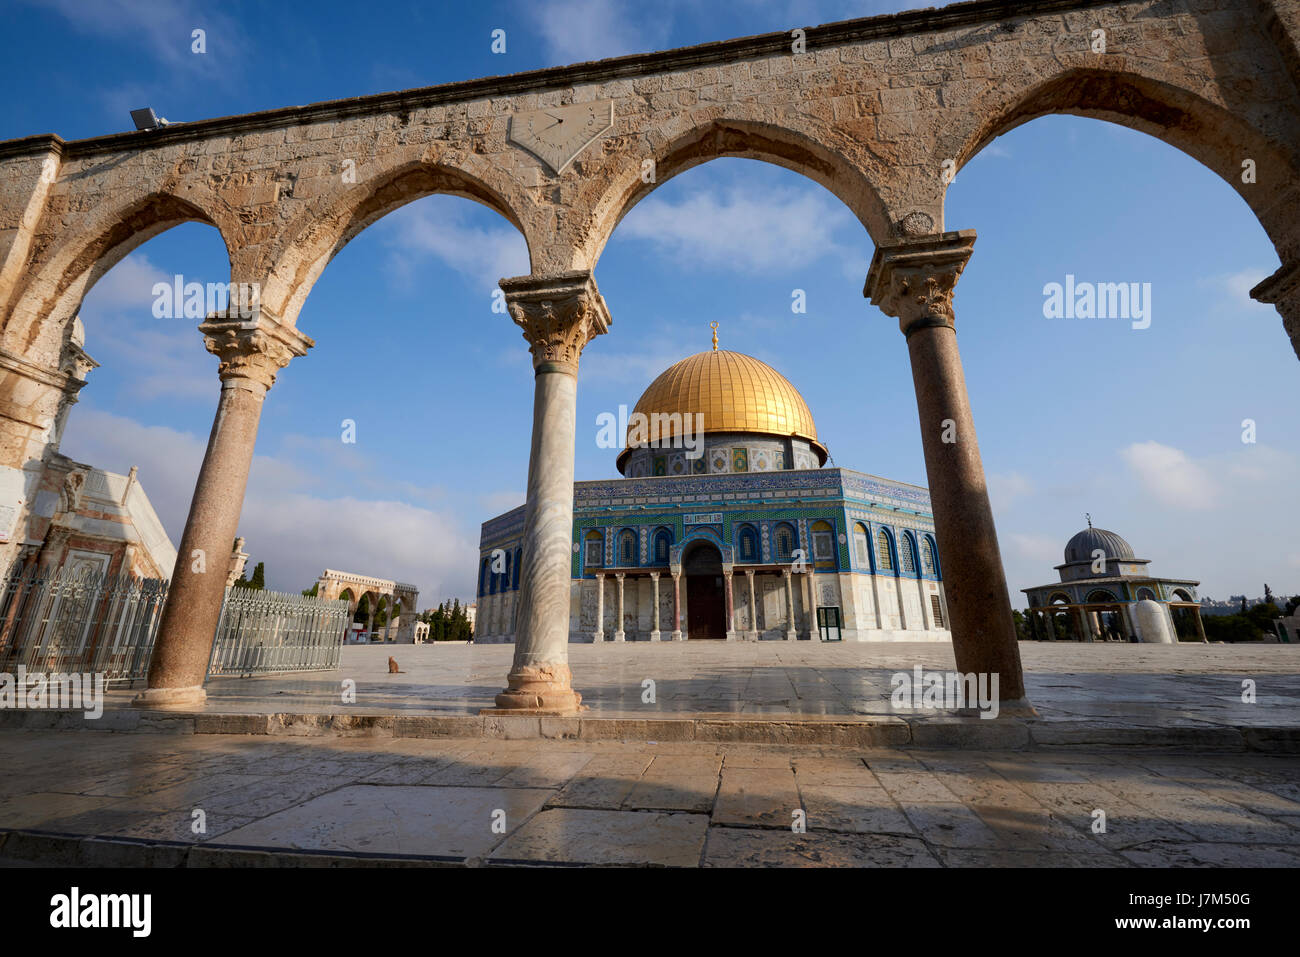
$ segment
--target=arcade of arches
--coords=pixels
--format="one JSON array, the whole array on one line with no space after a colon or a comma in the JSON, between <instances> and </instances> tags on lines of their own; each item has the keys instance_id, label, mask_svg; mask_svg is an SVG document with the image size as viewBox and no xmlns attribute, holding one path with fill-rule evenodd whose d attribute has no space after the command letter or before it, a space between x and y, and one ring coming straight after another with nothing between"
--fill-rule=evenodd
<instances>
[{"instance_id":1,"label":"arcade of arches","mask_svg":"<svg viewBox=\"0 0 1300 957\"><path fill-rule=\"evenodd\" d=\"M1295 0L1029 0L974 2L808 28L798 46L786 32L509 76L195 122L72 142L47 134L0 143L0 505L9 519L0 559L10 560L25 531L54 423L74 372L61 362L65 333L88 289L137 245L180 222L201 221L220 230L230 257L230 280L260 293L244 310L209 316L198 330L218 362L213 429L196 487L142 705L186 705L200 700L224 578L195 571L189 555L226 555L236 534L263 401L279 370L314 344L296 326L303 302L332 256L371 222L419 196L444 192L474 199L497 211L520 230L529 248L531 275L501 281L509 311L532 352L536 383L513 663L500 709L570 713L580 705L567 666L577 368L585 344L611 329L611 314L593 279L601 251L621 217L660 182L718 156L758 158L807 175L847 204L876 246L864 295L901 326L910 358L957 668L964 672L997 672L1004 700L1023 698L1023 681L1007 589L955 337L954 290L975 243L974 230L950 231L943 212L949 177L1000 133L1046 113L1068 113L1114 121L1151 134L1195 157L1237 191L1273 242L1282 266L1251 295L1275 306L1300 353L1300 3ZM609 119L589 138L538 136L528 115L538 110ZM943 443L939 424L950 420L958 441ZM344 159L354 160L356 177L341 176Z\"/></svg>"},{"instance_id":2,"label":"arcade of arches","mask_svg":"<svg viewBox=\"0 0 1300 957\"><path fill-rule=\"evenodd\" d=\"M356 622L364 614L366 640L408 643L415 643L418 624L415 618L418 602L418 588L413 585L326 569L318 579L315 586L317 596L326 600L348 600L349 612ZM375 630L376 614L382 610L384 622L380 633Z\"/></svg>"}]
</instances>

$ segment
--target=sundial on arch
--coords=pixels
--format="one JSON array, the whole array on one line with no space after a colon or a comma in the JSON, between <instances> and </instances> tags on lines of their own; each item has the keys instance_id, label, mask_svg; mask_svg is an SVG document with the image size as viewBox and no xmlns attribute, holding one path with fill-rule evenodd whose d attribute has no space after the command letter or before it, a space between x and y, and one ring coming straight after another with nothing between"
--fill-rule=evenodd
<instances>
[{"instance_id":1,"label":"sundial on arch","mask_svg":"<svg viewBox=\"0 0 1300 957\"><path fill-rule=\"evenodd\" d=\"M613 100L597 102L567 105L517 113L510 118L509 139L539 158L558 175L589 145L613 126Z\"/></svg>"}]
</instances>

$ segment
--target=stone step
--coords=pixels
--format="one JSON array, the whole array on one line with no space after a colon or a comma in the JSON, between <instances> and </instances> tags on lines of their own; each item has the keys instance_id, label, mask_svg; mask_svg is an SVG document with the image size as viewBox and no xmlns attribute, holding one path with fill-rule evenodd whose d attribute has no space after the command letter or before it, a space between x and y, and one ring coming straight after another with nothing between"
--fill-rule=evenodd
<instances>
[{"instance_id":1,"label":"stone step","mask_svg":"<svg viewBox=\"0 0 1300 957\"><path fill-rule=\"evenodd\" d=\"M698 714L664 719L586 714L576 716L371 714L345 713L226 713L122 709L106 710L99 719L87 719L82 711L0 710L0 729L100 731L177 734L240 734L302 736L372 736L376 737L619 740L669 742L685 741L871 747L953 748L979 750L1046 750L1111 748L1164 749L1230 752L1300 753L1300 726L1238 725L1185 722L1162 725L1114 720L1054 720L1022 717L878 716L821 718L791 715L741 717L733 714Z\"/></svg>"}]
</instances>

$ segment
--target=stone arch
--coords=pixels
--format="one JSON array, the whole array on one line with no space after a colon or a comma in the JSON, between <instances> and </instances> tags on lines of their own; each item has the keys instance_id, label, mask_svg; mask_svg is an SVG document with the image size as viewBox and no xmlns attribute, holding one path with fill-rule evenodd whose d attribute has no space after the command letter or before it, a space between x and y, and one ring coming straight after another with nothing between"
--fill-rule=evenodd
<instances>
[{"instance_id":1,"label":"stone arch","mask_svg":"<svg viewBox=\"0 0 1300 957\"><path fill-rule=\"evenodd\" d=\"M1067 66L1060 72L1017 89L1002 84L958 115L966 120L941 140L941 151L950 150L958 171L996 137L1034 119L1051 114L1068 114L1111 122L1151 135L1192 157L1224 179L1250 207L1286 262L1288 252L1300 251L1300 235L1294 226L1300 201L1293 184L1300 178L1300 161L1292 146L1282 146L1263 135L1240 113L1214 103L1184 87L1143 73L1145 67L1118 57L1113 68L1079 65ZM1255 158L1258 171L1277 170L1270 177L1285 186L1277 188L1241 183L1242 160Z\"/></svg>"},{"instance_id":2,"label":"stone arch","mask_svg":"<svg viewBox=\"0 0 1300 957\"><path fill-rule=\"evenodd\" d=\"M230 216L217 212L215 200L202 206L190 199L168 192L158 191L126 201L111 210L96 215L100 228L67 229L68 239L45 255L41 264L34 264L25 283L15 293L14 305L0 337L1 347L20 355L57 357L65 326L79 310L86 294L102 276L138 247L166 231L187 222L199 222L214 228L220 235L231 263L235 257Z\"/></svg>"},{"instance_id":3,"label":"stone arch","mask_svg":"<svg viewBox=\"0 0 1300 957\"><path fill-rule=\"evenodd\" d=\"M653 150L654 182L644 182L640 163L620 163L592 212L589 229L577 244L571 268L592 268L621 220L642 200L669 180L697 166L724 157L755 159L792 170L818 183L843 202L858 219L873 242L891 235L890 214L873 180L884 180L883 174L871 175L866 171L875 165L868 148L840 129L824 125L806 115L797 121L808 129L776 124L752 109L747 116L723 116L697 122L688 112L656 126L651 136L664 144Z\"/></svg>"},{"instance_id":4,"label":"stone arch","mask_svg":"<svg viewBox=\"0 0 1300 957\"><path fill-rule=\"evenodd\" d=\"M472 172L450 162L407 161L381 174L370 173L357 185L307 205L289 225L269 267L261 301L283 322L295 326L298 314L314 284L330 261L359 233L388 214L416 200L433 195L451 195L469 199L495 211L520 231L529 249L530 263L533 258L529 232L518 212L524 204L502 171L494 171L485 163L475 164Z\"/></svg>"}]
</instances>

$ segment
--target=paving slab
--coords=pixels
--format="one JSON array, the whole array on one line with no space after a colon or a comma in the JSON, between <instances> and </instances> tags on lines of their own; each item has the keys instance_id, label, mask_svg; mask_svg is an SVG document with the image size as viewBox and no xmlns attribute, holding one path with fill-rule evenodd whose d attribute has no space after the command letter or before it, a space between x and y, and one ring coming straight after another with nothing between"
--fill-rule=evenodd
<instances>
[{"instance_id":1,"label":"paving slab","mask_svg":"<svg viewBox=\"0 0 1300 957\"><path fill-rule=\"evenodd\" d=\"M529 820L490 854L487 861L496 863L573 864L683 867L698 867L708 826L708 816L704 814L560 808L549 808Z\"/></svg>"},{"instance_id":2,"label":"paving slab","mask_svg":"<svg viewBox=\"0 0 1300 957\"><path fill-rule=\"evenodd\" d=\"M542 806L551 793L544 789L349 785L223 835L222 844L297 849L342 851L361 854L415 855L461 859L483 856Z\"/></svg>"}]
</instances>

